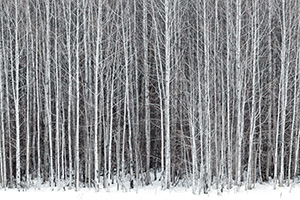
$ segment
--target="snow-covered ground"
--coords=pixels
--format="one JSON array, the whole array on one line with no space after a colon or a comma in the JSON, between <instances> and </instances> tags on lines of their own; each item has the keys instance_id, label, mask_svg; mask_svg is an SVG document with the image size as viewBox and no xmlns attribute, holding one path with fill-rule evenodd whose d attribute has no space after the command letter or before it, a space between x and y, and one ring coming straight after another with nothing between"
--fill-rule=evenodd
<instances>
[{"instance_id":1,"label":"snow-covered ground","mask_svg":"<svg viewBox=\"0 0 300 200\"><path fill-rule=\"evenodd\" d=\"M225 200L275 200L279 199L284 200L296 200L300 199L300 184L296 185L291 189L290 187L277 188L276 190L273 189L273 185L267 184L262 184L264 185L257 184L255 189L247 191L246 192L242 186L238 192L236 188L234 188L228 191L226 189L221 195L217 195L217 192L213 190L208 194L204 194L196 195L192 194L191 189L188 189L177 187L173 189L162 191L159 186L152 186L141 188L138 191L132 190L128 192L118 191L112 187L109 192L102 189L98 192L92 189L82 189L77 192L71 190L63 191L65 190L56 191L58 190L51 191L47 186L39 190L31 189L24 192L19 192L13 189L0 190L0 200L12 199L33 200L92 200L96 199L129 200L154 200L158 199L169 200L204 200L212 200L216 199Z\"/></svg>"}]
</instances>

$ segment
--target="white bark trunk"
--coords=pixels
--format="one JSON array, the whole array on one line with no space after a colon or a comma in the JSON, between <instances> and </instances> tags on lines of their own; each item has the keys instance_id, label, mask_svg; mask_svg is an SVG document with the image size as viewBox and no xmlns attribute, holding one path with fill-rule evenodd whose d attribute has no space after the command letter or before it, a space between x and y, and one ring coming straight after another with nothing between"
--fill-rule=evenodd
<instances>
[{"instance_id":1,"label":"white bark trunk","mask_svg":"<svg viewBox=\"0 0 300 200\"><path fill-rule=\"evenodd\" d=\"M4 111L3 100L4 102L3 93L3 82L2 78L3 74L3 69L4 67L2 63L3 63L4 57L3 43L1 41L0 43L0 110L1 116L0 114L1 126L1 134L0 153L0 164L1 178L2 188L6 188L6 161L5 138L4 115ZM3 28L0 30L2 30L1 35L3 34ZM2 18L0 22L3 23L3 22Z\"/></svg>"},{"instance_id":2,"label":"white bark trunk","mask_svg":"<svg viewBox=\"0 0 300 200\"><path fill-rule=\"evenodd\" d=\"M245 183L245 189L247 190L252 188L252 182L256 180L251 180L252 176L252 168L253 160L252 162L253 150L253 140L255 132L256 114L256 68L258 64L257 61L257 26L256 28L257 22L257 10L257 3L255 0L254 5L254 14L252 26L253 37L252 42L253 49L252 56L252 96L251 111L250 124L249 145L249 153L248 162L247 175L247 179Z\"/></svg>"},{"instance_id":3,"label":"white bark trunk","mask_svg":"<svg viewBox=\"0 0 300 200\"><path fill-rule=\"evenodd\" d=\"M211 115L210 104L210 72L209 74L210 68L209 37L209 19L207 13L207 7L206 0L203 4L203 13L204 17L203 17L204 45L204 74L205 100L205 113L206 113L204 130L205 138L205 155L206 153L205 160L205 175L204 179L205 184L204 191L206 193L210 190L211 182L211 120L210 113Z\"/></svg>"},{"instance_id":4,"label":"white bark trunk","mask_svg":"<svg viewBox=\"0 0 300 200\"><path fill-rule=\"evenodd\" d=\"M19 6L18 7L19 1L15 0L15 88L14 97L16 122L16 159L16 184L19 191L21 188L21 175L20 156L20 126L19 107L19 38L19 18L18 14Z\"/></svg>"},{"instance_id":5,"label":"white bark trunk","mask_svg":"<svg viewBox=\"0 0 300 200\"><path fill-rule=\"evenodd\" d=\"M98 177L99 171L98 165L99 167L98 154L98 99L99 91L98 93L99 72L99 68L102 69L101 65L102 61L100 60L99 62L99 56L101 53L101 48L100 44L102 40L102 1L99 1L98 9L97 24L97 35L96 44L95 61L94 90L94 104L95 108L94 117L94 164L94 175L96 191L98 191L99 185L99 181Z\"/></svg>"},{"instance_id":6,"label":"white bark trunk","mask_svg":"<svg viewBox=\"0 0 300 200\"><path fill-rule=\"evenodd\" d=\"M282 97L281 108L281 156L280 177L279 184L281 188L283 186L284 172L284 163L285 153L284 149L285 145L285 128L286 118L287 98L288 78L288 68L286 65L286 21L285 16L286 18L285 5L285 0L282 0L282 34L281 55L281 83L281 93Z\"/></svg>"},{"instance_id":7,"label":"white bark trunk","mask_svg":"<svg viewBox=\"0 0 300 200\"><path fill-rule=\"evenodd\" d=\"M146 185L148 185L151 183L150 176L150 123L150 108L149 87L149 75L148 54L148 41L147 34L148 30L147 17L148 13L147 12L147 0L143 0L143 46L144 56L143 63L144 67L145 87L145 125L146 145L146 155L147 153L146 160Z\"/></svg>"},{"instance_id":8,"label":"white bark trunk","mask_svg":"<svg viewBox=\"0 0 300 200\"><path fill-rule=\"evenodd\" d=\"M241 104L242 104L242 96L241 98L242 90L242 76L241 55L241 20L242 22L241 15L241 0L236 0L236 52L236 68L237 72L236 77L237 77L236 84L237 105L237 135L238 139L237 150L237 173L236 171L237 185L240 186L241 184L241 171L242 153L242 149L243 133L242 126L243 120Z\"/></svg>"},{"instance_id":9,"label":"white bark trunk","mask_svg":"<svg viewBox=\"0 0 300 200\"><path fill-rule=\"evenodd\" d=\"M69 186L70 188L73 180L72 157L72 131L72 126L71 128L72 122L71 112L72 106L72 90L73 86L72 75L72 66L71 47L71 32L72 16L71 1L68 2L68 7L66 8L68 12L67 20L67 45L68 73L68 101L67 105L68 107L67 111L68 115L67 121L68 125L67 124L68 130L68 157L69 177Z\"/></svg>"},{"instance_id":10,"label":"white bark trunk","mask_svg":"<svg viewBox=\"0 0 300 200\"><path fill-rule=\"evenodd\" d=\"M230 86L231 70L231 62L230 58L231 46L231 30L230 26L231 26L230 20L231 22L231 18L230 13L231 15L230 8L230 0L226 0L226 22L227 20L226 27L226 44L227 48L226 61L226 67L227 75L226 73L227 79L226 83L227 95L227 147L228 145L227 151L228 157L227 162L228 168L227 166L228 185L228 189L232 189L232 149L231 122L231 118L230 114L231 108L230 101L231 103L231 90Z\"/></svg>"},{"instance_id":11,"label":"white bark trunk","mask_svg":"<svg viewBox=\"0 0 300 200\"><path fill-rule=\"evenodd\" d=\"M79 31L80 27L79 18L80 13L79 11L80 7L80 3L81 2L77 1L77 10L76 29L76 130L75 147L75 151L76 169L75 167L76 173L76 191L80 190L79 189L79 184L80 178L79 180L80 172L80 167L79 162L80 164L79 151L79 139L80 135L79 134L80 130L80 126L79 122L80 118L80 87L79 73L80 65L79 50L80 46L79 42Z\"/></svg>"},{"instance_id":12,"label":"white bark trunk","mask_svg":"<svg viewBox=\"0 0 300 200\"><path fill-rule=\"evenodd\" d=\"M164 80L165 84L165 99L164 97L165 113L165 156L166 162L165 185L166 189L170 189L171 163L171 159L170 138L170 90L171 60L171 21L170 17L171 15L170 9L170 4L171 4L169 0L165 0L164 4L165 18L165 76Z\"/></svg>"},{"instance_id":13,"label":"white bark trunk","mask_svg":"<svg viewBox=\"0 0 300 200\"><path fill-rule=\"evenodd\" d=\"M46 70L45 79L45 108L47 120L47 127L49 143L50 163L50 184L52 191L54 188L54 179L53 162L53 158L52 137L52 127L51 106L51 72L50 68L51 63L50 46L50 7L49 2L46 2L46 53L45 72Z\"/></svg>"},{"instance_id":14,"label":"white bark trunk","mask_svg":"<svg viewBox=\"0 0 300 200\"><path fill-rule=\"evenodd\" d=\"M31 24L29 8L29 1L26 1L26 17L28 21L26 25L26 31L28 35L26 36L27 50L26 48L27 53L26 66L26 111L26 187L29 188L30 180L29 168L30 166L30 125L30 99L30 65L29 60L31 60L30 57L30 53L31 51L29 43L30 43L30 37L31 29L30 31Z\"/></svg>"},{"instance_id":15,"label":"white bark trunk","mask_svg":"<svg viewBox=\"0 0 300 200\"><path fill-rule=\"evenodd\" d=\"M1 163L3 168L2 170L3 174L2 179L2 188L6 188L7 183L6 166L6 140L5 136L7 133L5 129L4 118L4 109L5 111L4 104L4 85L3 76L5 75L4 70L5 65L6 63L5 58L4 41L3 37L4 31L3 26L2 24L1 30L1 34L2 42L0 42L0 107L1 113L0 117L1 123L1 128L2 148L0 147L2 152L0 156L2 157L2 163ZM1 21L0 21L3 25L3 19L1 16Z\"/></svg>"},{"instance_id":16,"label":"white bark trunk","mask_svg":"<svg viewBox=\"0 0 300 200\"><path fill-rule=\"evenodd\" d=\"M37 186L39 190L41 186L41 160L40 141L40 135L41 131L40 124L40 106L39 87L39 66L38 62L39 52L39 46L38 42L39 32L37 28L35 38L36 42L35 47L35 54L36 52L35 59L35 77L36 95L36 103L37 115L36 119L37 127L37 157L38 155L37 162ZM39 14L36 14L36 18L37 16Z\"/></svg>"}]
</instances>

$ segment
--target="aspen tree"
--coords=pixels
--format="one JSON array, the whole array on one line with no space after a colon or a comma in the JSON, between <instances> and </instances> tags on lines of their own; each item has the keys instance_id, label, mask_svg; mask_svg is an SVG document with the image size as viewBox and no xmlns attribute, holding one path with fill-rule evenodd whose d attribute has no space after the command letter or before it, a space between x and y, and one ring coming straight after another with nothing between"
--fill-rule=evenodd
<instances>
[{"instance_id":1,"label":"aspen tree","mask_svg":"<svg viewBox=\"0 0 300 200\"><path fill-rule=\"evenodd\" d=\"M146 162L146 185L149 185L151 181L150 178L150 127L150 123L151 125L150 118L150 108L149 87L149 75L148 54L148 41L147 34L148 30L147 25L148 27L147 20L148 22L147 15L148 15L147 10L147 0L143 0L143 50L144 52L143 57L144 55L143 62L144 67L145 87L145 125L146 145L146 151L147 155Z\"/></svg>"},{"instance_id":2,"label":"aspen tree","mask_svg":"<svg viewBox=\"0 0 300 200\"><path fill-rule=\"evenodd\" d=\"M242 106L243 102L242 97L243 78L243 73L241 61L241 29L242 13L241 9L242 7L241 2L242 4L241 0L236 0L236 28L235 32L236 36L236 56L235 54L236 62L236 89L237 118L237 138L238 142L237 147L237 160L236 177L237 185L240 186L241 184L241 175L242 169L241 171L242 153L243 130L242 128L243 126L243 117Z\"/></svg>"},{"instance_id":3,"label":"aspen tree","mask_svg":"<svg viewBox=\"0 0 300 200\"><path fill-rule=\"evenodd\" d=\"M52 191L54 188L54 178L53 161L53 157L52 136L52 126L51 105L51 71L50 67L51 63L50 57L51 59L50 50L50 4L47 0L46 5L46 45L46 52L45 71L46 71L45 78L45 105L47 121L47 127L49 143L49 148L50 158L49 156L50 162L50 184Z\"/></svg>"},{"instance_id":4,"label":"aspen tree","mask_svg":"<svg viewBox=\"0 0 300 200\"><path fill-rule=\"evenodd\" d=\"M26 50L27 54L26 65L26 187L29 188L30 178L29 170L30 166L30 118L30 74L31 72L30 67L30 63L31 57L30 59L31 53L30 44L28 44L33 42L28 40L32 39L30 38L31 34L31 22L29 8L29 3L30 2L26 1L26 20L27 18L26 29L27 34L26 37Z\"/></svg>"},{"instance_id":5,"label":"aspen tree","mask_svg":"<svg viewBox=\"0 0 300 200\"><path fill-rule=\"evenodd\" d=\"M164 110L165 118L165 157L166 161L165 166L165 185L166 189L170 189L171 175L171 163L170 132L170 95L171 63L171 10L171 3L169 0L165 0L164 3L164 11L165 33L164 31L165 39L165 74L164 78L165 90L164 104L165 106Z\"/></svg>"},{"instance_id":6,"label":"aspen tree","mask_svg":"<svg viewBox=\"0 0 300 200\"><path fill-rule=\"evenodd\" d=\"M137 35L138 37L137 28L138 30L137 23L137 3L138 2L134 1L134 38L133 36L134 42L134 51L135 71L135 105L136 111L135 116L136 114L135 123L135 133L134 137L135 149L135 167L136 187L138 191L140 172L140 167L139 154L138 156L140 144L139 140L140 124L140 116L139 112L140 108L139 95L139 82L138 84L139 76L139 72L138 53L138 46Z\"/></svg>"},{"instance_id":7,"label":"aspen tree","mask_svg":"<svg viewBox=\"0 0 300 200\"><path fill-rule=\"evenodd\" d=\"M58 24L57 19L59 15L58 10L58 6L56 2L54 6L55 12L55 28L54 35L55 33L54 44L54 49L55 53L54 53L55 73L55 80L56 84L55 89L56 90L55 101L56 108L55 113L56 113L55 120L55 130L56 128L55 135L55 156L56 180L56 184L59 190L61 186L60 181L60 128L61 130L60 121L60 97L61 93L60 88L59 71L58 48ZM62 140L64 139L63 137Z\"/></svg>"},{"instance_id":8,"label":"aspen tree","mask_svg":"<svg viewBox=\"0 0 300 200\"><path fill-rule=\"evenodd\" d=\"M286 53L287 49L286 44L287 37L286 28L286 13L285 8L286 10L285 0L282 0L282 34L281 55L281 73L280 77L281 87L280 89L282 98L280 104L281 102L281 154L280 173L279 184L281 188L283 186L284 172L285 145L285 129L286 117L287 99L288 75L289 69L286 65Z\"/></svg>"},{"instance_id":9,"label":"aspen tree","mask_svg":"<svg viewBox=\"0 0 300 200\"><path fill-rule=\"evenodd\" d=\"M100 45L100 44L102 40L102 1L99 1L98 9L97 22L97 26L96 47L95 58L94 85L94 104L95 108L94 117L94 171L95 187L97 192L98 190L99 184L98 173L99 175L99 170L98 165L99 167L98 158L98 97L99 93L98 89L99 75L99 68L103 68L101 66L101 59L99 62L99 57L101 49L102 49Z\"/></svg>"},{"instance_id":10,"label":"aspen tree","mask_svg":"<svg viewBox=\"0 0 300 200\"><path fill-rule=\"evenodd\" d=\"M20 128L19 103L19 75L19 63L20 65L19 49L19 1L15 0L15 75L14 80L15 78L14 91L14 99L16 127L16 153L15 157L16 161L16 185L19 191L21 188L21 176L20 155Z\"/></svg>"},{"instance_id":11,"label":"aspen tree","mask_svg":"<svg viewBox=\"0 0 300 200\"><path fill-rule=\"evenodd\" d=\"M268 113L268 147L266 173L266 179L269 180L269 176L271 164L272 149L272 110L273 106L272 87L272 75L273 71L272 56L272 0L268 0L268 46L268 62L269 68L268 73L269 86L268 84L269 91L269 95L268 102L269 100Z\"/></svg>"},{"instance_id":12,"label":"aspen tree","mask_svg":"<svg viewBox=\"0 0 300 200\"><path fill-rule=\"evenodd\" d=\"M39 46L38 41L39 35L39 31L36 27L35 36L35 41L36 39L35 46L35 79L36 97L36 101L37 105L36 106L37 116L36 120L37 126L37 152L38 156L37 161L37 185L38 189L40 189L41 183L41 149L40 140L41 136L40 117L40 103L39 80L39 59L38 61L39 55ZM38 20L38 13L36 10L36 20ZM38 22L39 21L36 21L36 25Z\"/></svg>"},{"instance_id":13,"label":"aspen tree","mask_svg":"<svg viewBox=\"0 0 300 200\"><path fill-rule=\"evenodd\" d=\"M209 70L210 66L209 41L209 20L207 12L207 4L206 0L203 4L203 27L204 31L203 35L204 45L204 85L205 89L204 90L205 108L205 112L206 114L204 126L205 144L205 175L204 179L205 184L204 191L205 193L210 190L211 184L211 122L210 111L211 113L210 106L211 102L210 97L210 75Z\"/></svg>"},{"instance_id":14,"label":"aspen tree","mask_svg":"<svg viewBox=\"0 0 300 200\"><path fill-rule=\"evenodd\" d=\"M68 167L69 173L68 171L69 179L69 186L70 188L73 180L72 156L72 127L71 129L72 121L71 115L72 113L72 104L73 100L72 96L73 84L72 78L73 80L72 73L72 64L71 43L71 35L72 15L72 5L70 0L68 3L69 4L64 7L66 14L65 13L66 21L66 31L67 53L68 73L68 91L67 112L67 120L68 140Z\"/></svg>"},{"instance_id":15,"label":"aspen tree","mask_svg":"<svg viewBox=\"0 0 300 200\"><path fill-rule=\"evenodd\" d=\"M80 10L79 12L80 5L80 1L77 1L76 16L76 70L75 74L76 78L76 122L76 128L75 147L75 158L76 166L75 171L76 169L76 176L75 174L76 180L76 185L75 187L77 192L79 189L79 180L80 182L79 176L80 172L80 167L79 162L80 164L79 151L79 139L80 135L79 134L80 130L80 126L79 122L80 118L80 110L79 112L80 106L79 108L80 100L80 95L79 70L80 66L79 61L80 63L79 52L79 44L79 38L80 24L79 20Z\"/></svg>"},{"instance_id":16,"label":"aspen tree","mask_svg":"<svg viewBox=\"0 0 300 200\"><path fill-rule=\"evenodd\" d=\"M253 141L255 132L256 114L256 73L257 75L256 69L258 64L257 59L257 1L254 1L253 10L254 8L252 23L252 44L253 48L252 57L252 81L251 110L250 126L249 143L249 155L248 160L247 175L247 179L245 183L245 190L252 189L252 183L256 180L252 180L252 176L253 154Z\"/></svg>"},{"instance_id":17,"label":"aspen tree","mask_svg":"<svg viewBox=\"0 0 300 200\"><path fill-rule=\"evenodd\" d=\"M296 61L295 76L298 77L298 81L296 82L295 83L295 91L297 91L297 94L295 97L299 97L300 93L298 87L298 90L296 90L298 84L299 87L300 80L300 40L300 36L298 33L297 35L297 48ZM298 127L297 136L295 147L294 167L294 171L293 174L294 180L293 185L296 184L296 180L298 167L299 157L300 134L300 130ZM300 5L300 1L298 0L297 3L298 12L297 18L299 23L300 17L300 11L299 13ZM297 124L299 127L300 120L299 115L297 115ZM300 103L298 98L297 99L296 104L297 106ZM298 106L297 107L297 112L295 113L299 113L299 109ZM298 32L300 31L300 27L298 24Z\"/></svg>"},{"instance_id":18,"label":"aspen tree","mask_svg":"<svg viewBox=\"0 0 300 200\"><path fill-rule=\"evenodd\" d=\"M226 83L227 95L227 144L228 148L227 149L228 158L227 163L228 167L227 168L228 189L232 188L232 137L232 133L230 112L231 110L230 106L231 98L230 100L231 94L230 82L231 74L231 53L230 55L231 49L231 21L230 2L232 1L228 0L226 2L226 46L227 50L226 55L226 68L227 74L226 72L227 79Z\"/></svg>"},{"instance_id":19,"label":"aspen tree","mask_svg":"<svg viewBox=\"0 0 300 200\"><path fill-rule=\"evenodd\" d=\"M6 188L6 163L5 144L4 117L4 111L3 100L4 102L3 93L3 82L2 78L4 65L3 67L4 53L4 51L2 42L0 42L0 113L1 127L0 134L1 132L0 149L0 170L1 182L2 188ZM1 28L1 37L3 34L3 25ZM0 19L1 20L0 22L3 23L2 15Z\"/></svg>"}]
</instances>

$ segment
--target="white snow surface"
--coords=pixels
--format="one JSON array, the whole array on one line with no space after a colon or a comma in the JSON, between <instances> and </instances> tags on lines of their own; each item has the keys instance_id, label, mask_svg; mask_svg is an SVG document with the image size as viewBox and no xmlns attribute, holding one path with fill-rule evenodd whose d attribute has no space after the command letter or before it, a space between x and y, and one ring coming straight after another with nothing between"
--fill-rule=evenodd
<instances>
[{"instance_id":1,"label":"white snow surface","mask_svg":"<svg viewBox=\"0 0 300 200\"><path fill-rule=\"evenodd\" d=\"M92 200L96 199L129 200L154 200L158 199L169 200L208 200L259 200L296 200L300 200L300 184L295 185L292 187L278 187L274 190L273 184L257 184L255 188L251 190L245 191L244 187L242 187L238 190L234 188L230 190L225 190L222 194L218 195L216 190L213 190L208 194L193 195L191 188L187 189L183 187L178 187L167 190L161 190L160 186L154 184L150 186L144 187L137 190L131 190L126 192L121 190L117 191L116 187L111 187L109 191L101 189L97 192L93 189L89 189L83 188L76 192L74 189L64 191L63 189L59 190L55 189L53 191L48 187L42 187L40 190L36 189L31 189L19 192L15 189L0 189L0 199L3 200L9 199L36 200Z\"/></svg>"}]
</instances>

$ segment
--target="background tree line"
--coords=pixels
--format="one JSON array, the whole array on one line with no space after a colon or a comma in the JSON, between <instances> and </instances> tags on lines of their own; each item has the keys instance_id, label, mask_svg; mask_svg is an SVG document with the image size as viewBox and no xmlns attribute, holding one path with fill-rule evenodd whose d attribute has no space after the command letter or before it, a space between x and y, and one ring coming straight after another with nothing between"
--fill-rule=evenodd
<instances>
[{"instance_id":1,"label":"background tree line","mask_svg":"<svg viewBox=\"0 0 300 200\"><path fill-rule=\"evenodd\" d=\"M193 188L194 193L207 192L214 186L220 193L225 188L244 185L247 190L253 188L257 182L273 181L275 186L290 185L292 179L298 180L299 171L300 116L299 112L300 74L300 0L269 0L265 1L251 0L157 0L56 0L1 0L0 6L0 181L2 188L10 187L27 188L47 183L53 188L69 187L78 189L82 187L109 188L111 184L117 184L118 188L126 190L143 186L159 180L164 190L179 184Z\"/></svg>"}]
</instances>

